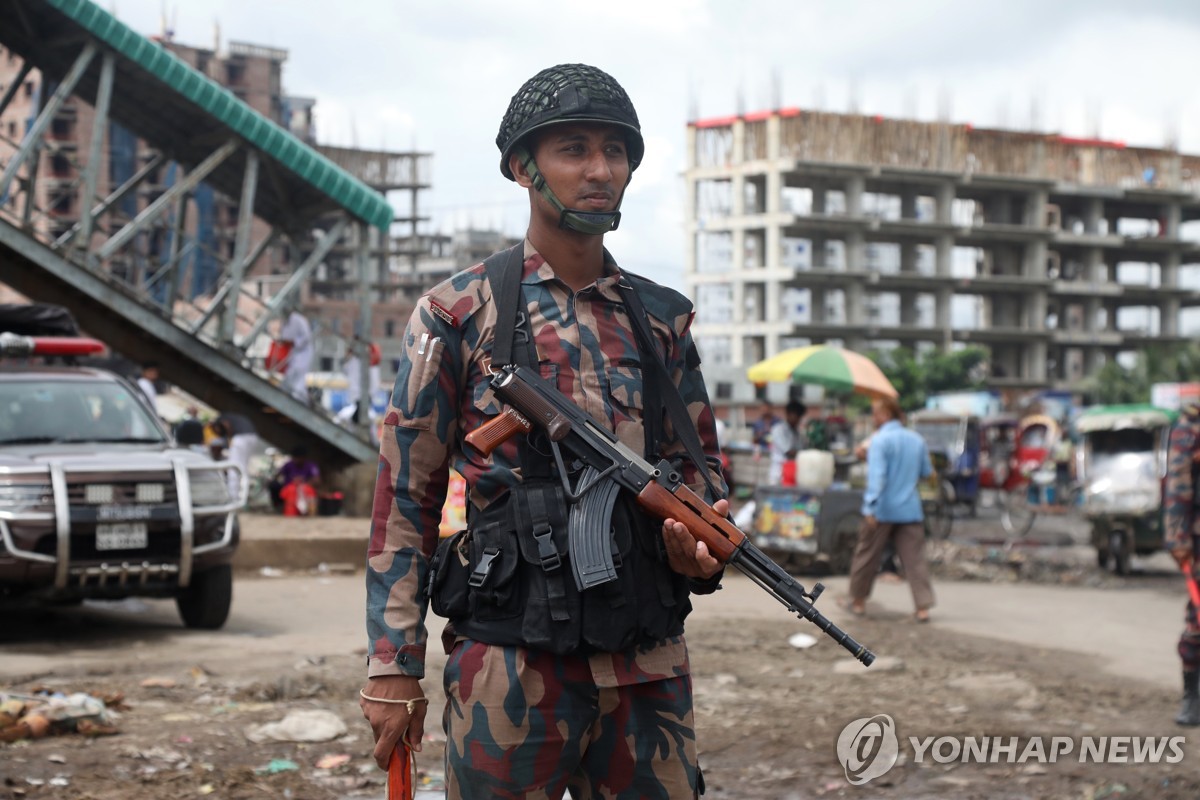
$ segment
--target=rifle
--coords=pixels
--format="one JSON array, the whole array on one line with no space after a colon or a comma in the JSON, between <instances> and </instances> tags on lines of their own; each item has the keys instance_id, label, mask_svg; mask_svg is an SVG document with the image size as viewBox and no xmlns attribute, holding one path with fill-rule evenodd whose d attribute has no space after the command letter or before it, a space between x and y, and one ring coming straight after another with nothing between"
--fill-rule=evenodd
<instances>
[{"instance_id":1,"label":"rifle","mask_svg":"<svg viewBox=\"0 0 1200 800\"><path fill-rule=\"evenodd\" d=\"M535 372L523 367L510 365L495 370L490 386L497 397L513 408L466 437L466 441L486 454L514 433L530 431L535 424L545 431L567 495L573 502L571 514L594 514L605 504L609 507L621 487L633 493L639 506L659 520L670 518L683 523L694 537L705 543L710 553L723 563L732 564L793 613L814 624L868 667L876 656L816 610L813 604L825 588L818 582L810 593L764 554L731 521L720 516L683 482L683 474L664 459L654 466L621 443L616 436ZM581 526L571 525L572 562L580 589L607 581L605 555L611 560L606 541L598 545L595 537L575 536ZM562 447L584 468L576 487L572 489ZM588 508L579 500L594 490L599 493L589 499Z\"/></svg>"}]
</instances>

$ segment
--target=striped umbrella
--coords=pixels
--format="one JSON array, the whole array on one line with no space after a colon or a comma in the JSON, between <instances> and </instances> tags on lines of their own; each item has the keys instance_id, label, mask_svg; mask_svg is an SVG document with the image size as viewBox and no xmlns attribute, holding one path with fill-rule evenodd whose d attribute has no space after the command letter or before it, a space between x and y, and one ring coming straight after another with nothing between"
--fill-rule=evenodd
<instances>
[{"instance_id":1,"label":"striped umbrella","mask_svg":"<svg viewBox=\"0 0 1200 800\"><path fill-rule=\"evenodd\" d=\"M898 393L877 365L865 356L845 349L826 345L814 345L783 351L750 367L746 373L752 383L785 382L820 385L835 391L860 393L865 395L896 398Z\"/></svg>"}]
</instances>

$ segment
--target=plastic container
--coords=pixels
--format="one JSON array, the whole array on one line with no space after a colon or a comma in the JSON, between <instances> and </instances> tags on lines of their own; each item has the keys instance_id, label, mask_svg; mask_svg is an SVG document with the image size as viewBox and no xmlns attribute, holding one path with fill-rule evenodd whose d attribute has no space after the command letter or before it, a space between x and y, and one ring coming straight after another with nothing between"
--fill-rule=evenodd
<instances>
[{"instance_id":1,"label":"plastic container","mask_svg":"<svg viewBox=\"0 0 1200 800\"><path fill-rule=\"evenodd\" d=\"M796 456L796 486L815 491L826 491L834 481L835 467L835 459L831 452L819 450L803 450Z\"/></svg>"}]
</instances>

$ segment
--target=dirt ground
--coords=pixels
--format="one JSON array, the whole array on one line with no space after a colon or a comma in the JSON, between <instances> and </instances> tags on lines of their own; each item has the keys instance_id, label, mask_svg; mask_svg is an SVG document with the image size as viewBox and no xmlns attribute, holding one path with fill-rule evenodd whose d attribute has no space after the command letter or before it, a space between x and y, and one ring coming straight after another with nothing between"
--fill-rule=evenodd
<instances>
[{"instance_id":1,"label":"dirt ground","mask_svg":"<svg viewBox=\"0 0 1200 800\"><path fill-rule=\"evenodd\" d=\"M895 719L902 742L910 736L1174 736L1188 733L1170 723L1177 703L1157 686L1113 677L1074 654L1018 646L913 623L906 614L876 612L845 625L856 638L889 657L870 669L845 669L846 652L828 643L802 649L788 642L794 632L822 636L814 627L779 612L736 618L697 615L689 624L700 757L711 798L744 799L838 797L929 798L1194 798L1200 796L1200 735L1189 741L1181 764L958 764L916 763L905 745L896 768L865 786L851 786L834 749L842 728L851 720L885 713ZM47 674L21 676L0 689L27 693L39 688L125 694L118 735L90 738L73 735L0 745L0 800L39 798L62 800L151 800L198 797L250 800L258 798L384 798L384 777L369 760L370 738L353 698L363 677L363 650L297 661L289 672L247 661L209 673L201 650L190 661L198 666L163 676L159 669L140 664L136 643L114 655L113 666L64 679ZM251 743L245 731L299 709L328 709L343 720L349 732L331 741L307 744L288 741ZM425 681L432 702L425 749L418 757L424 797L439 797L443 740L437 719L443 703L438 679ZM431 652L429 674L438 676L445 657ZM345 755L345 763L328 767L322 758Z\"/></svg>"}]
</instances>

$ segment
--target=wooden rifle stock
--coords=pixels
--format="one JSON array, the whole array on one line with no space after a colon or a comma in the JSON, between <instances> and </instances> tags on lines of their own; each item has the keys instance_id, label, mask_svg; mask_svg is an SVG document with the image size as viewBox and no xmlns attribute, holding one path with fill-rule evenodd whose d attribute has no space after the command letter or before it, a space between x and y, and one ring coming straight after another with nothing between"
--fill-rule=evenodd
<instances>
[{"instance_id":1,"label":"wooden rifle stock","mask_svg":"<svg viewBox=\"0 0 1200 800\"><path fill-rule=\"evenodd\" d=\"M674 493L653 480L637 496L637 503L658 519L672 519L684 524L695 540L703 541L712 555L723 563L727 563L746 537L742 532L727 519L717 515L715 511L688 487L681 484Z\"/></svg>"}]
</instances>

